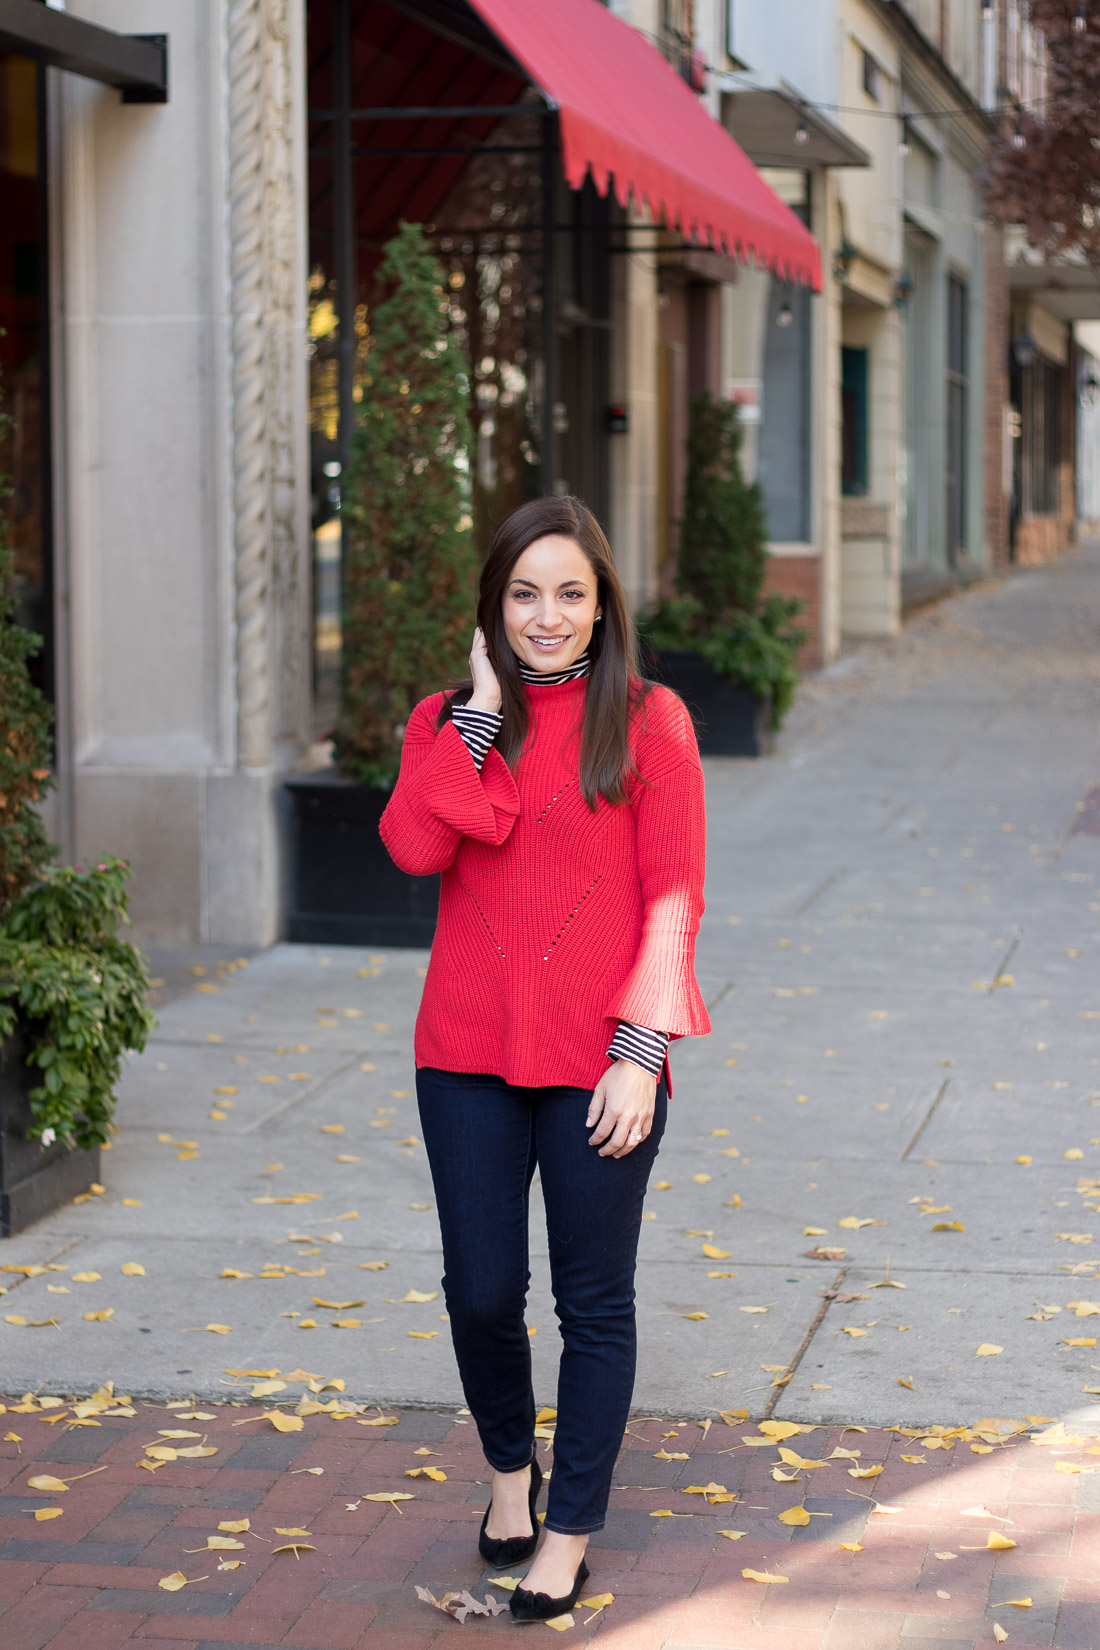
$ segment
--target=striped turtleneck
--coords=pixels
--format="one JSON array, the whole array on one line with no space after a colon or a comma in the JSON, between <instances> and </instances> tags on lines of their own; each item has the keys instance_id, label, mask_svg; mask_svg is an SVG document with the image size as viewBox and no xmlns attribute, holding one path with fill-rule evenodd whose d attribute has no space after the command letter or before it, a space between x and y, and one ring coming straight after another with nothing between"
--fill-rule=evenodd
<instances>
[{"instance_id":1,"label":"striped turtleneck","mask_svg":"<svg viewBox=\"0 0 1100 1650\"><path fill-rule=\"evenodd\" d=\"M645 1070L658 1079L664 1063L669 1037L667 1033L622 1021L607 1050L607 1057L613 1061L625 1058ZM454 723L479 770L502 725L502 714L457 705L451 710ZM570 665L561 671L549 672L538 671L516 656L521 676L525 683L542 687L569 682L588 675L590 660L586 650Z\"/></svg>"}]
</instances>

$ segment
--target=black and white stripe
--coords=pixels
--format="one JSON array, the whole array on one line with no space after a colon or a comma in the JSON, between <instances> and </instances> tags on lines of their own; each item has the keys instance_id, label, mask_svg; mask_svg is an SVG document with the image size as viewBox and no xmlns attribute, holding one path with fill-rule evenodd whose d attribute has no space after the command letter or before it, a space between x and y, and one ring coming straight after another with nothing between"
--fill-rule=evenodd
<instances>
[{"instance_id":1,"label":"black and white stripe","mask_svg":"<svg viewBox=\"0 0 1100 1650\"><path fill-rule=\"evenodd\" d=\"M544 672L537 670L516 656L522 679L528 684L549 685L570 681L586 675L589 669L590 659L586 650L569 666L559 672Z\"/></svg>"},{"instance_id":2,"label":"black and white stripe","mask_svg":"<svg viewBox=\"0 0 1100 1650\"><path fill-rule=\"evenodd\" d=\"M621 1021L606 1054L611 1060L626 1059L641 1067L656 1079L660 1077L669 1041L669 1034Z\"/></svg>"},{"instance_id":3,"label":"black and white stripe","mask_svg":"<svg viewBox=\"0 0 1100 1650\"><path fill-rule=\"evenodd\" d=\"M461 706L453 706L452 715L456 727L467 746L479 772L484 760L502 724L502 714Z\"/></svg>"},{"instance_id":4,"label":"black and white stripe","mask_svg":"<svg viewBox=\"0 0 1100 1650\"><path fill-rule=\"evenodd\" d=\"M621 1021L607 1051L607 1057L613 1061L621 1059L629 1060L659 1080L669 1041L669 1034ZM502 724L502 714L461 706L453 706L452 715L456 728L467 747L479 773L486 756ZM519 660L521 676L525 682L546 685L574 680L587 674L590 661L586 652L562 672L542 673Z\"/></svg>"}]
</instances>

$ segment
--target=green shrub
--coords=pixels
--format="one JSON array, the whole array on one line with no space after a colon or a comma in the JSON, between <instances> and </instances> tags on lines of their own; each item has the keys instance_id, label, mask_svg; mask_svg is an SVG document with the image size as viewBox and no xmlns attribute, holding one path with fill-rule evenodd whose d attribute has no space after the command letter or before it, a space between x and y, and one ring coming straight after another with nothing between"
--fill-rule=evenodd
<instances>
[{"instance_id":1,"label":"green shrub","mask_svg":"<svg viewBox=\"0 0 1100 1650\"><path fill-rule=\"evenodd\" d=\"M765 509L759 484L746 482L740 460L742 437L736 406L705 393L691 401L688 458L676 583L680 595L663 600L637 623L644 642L655 651L687 650L705 658L715 671L742 682L755 694L770 701L771 725L778 730L792 704L800 675L796 657L808 634L793 623L805 604L774 593L760 602L767 561Z\"/></svg>"},{"instance_id":2,"label":"green shrub","mask_svg":"<svg viewBox=\"0 0 1100 1650\"><path fill-rule=\"evenodd\" d=\"M29 1024L28 1064L40 1069L43 1082L29 1091L34 1135L48 1144L57 1137L85 1149L108 1140L123 1052L142 1049L155 1020L144 999L150 981L142 951L117 936L118 922L127 922L125 884L130 869L120 860L109 858L91 868L51 867L12 905L0 927L0 1041L12 1033L18 1017Z\"/></svg>"},{"instance_id":3,"label":"green shrub","mask_svg":"<svg viewBox=\"0 0 1100 1650\"><path fill-rule=\"evenodd\" d=\"M343 491L344 579L341 708L333 742L342 772L361 783L388 787L396 777L405 725L414 705L449 677L465 675L479 568L470 517L468 375L459 345L449 326L446 279L421 226L405 223L387 245L379 274L391 290L371 315L371 343L350 468Z\"/></svg>"},{"instance_id":4,"label":"green shrub","mask_svg":"<svg viewBox=\"0 0 1100 1650\"><path fill-rule=\"evenodd\" d=\"M48 865L55 851L33 805L51 785L51 707L29 678L27 664L40 640L14 623L13 562L4 507L11 490L0 476L0 1043L23 1021L29 1033L26 1060L41 1071L43 1081L29 1092L34 1135L48 1145L58 1138L84 1148L107 1142L123 1052L142 1048L155 1018L144 1004L149 975L141 951L117 937L117 923L127 921L124 883L130 872L124 863L111 857L89 870Z\"/></svg>"},{"instance_id":5,"label":"green shrub","mask_svg":"<svg viewBox=\"0 0 1100 1650\"><path fill-rule=\"evenodd\" d=\"M0 920L13 901L34 881L55 853L33 804L51 787L51 707L30 679L26 663L41 647L40 639L15 623L14 562L6 509L12 490L6 478L0 474ZM0 409L0 439L10 427L11 418Z\"/></svg>"}]
</instances>

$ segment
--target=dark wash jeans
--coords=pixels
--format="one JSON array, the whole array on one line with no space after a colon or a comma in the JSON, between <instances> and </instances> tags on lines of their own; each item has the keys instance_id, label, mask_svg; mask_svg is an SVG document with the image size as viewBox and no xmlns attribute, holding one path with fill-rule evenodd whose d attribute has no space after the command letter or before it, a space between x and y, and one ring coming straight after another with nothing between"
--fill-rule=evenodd
<instances>
[{"instance_id":1,"label":"dark wash jeans","mask_svg":"<svg viewBox=\"0 0 1100 1650\"><path fill-rule=\"evenodd\" d=\"M533 1460L535 1408L524 1310L529 1279L528 1252L529 1186L537 1166L546 1210L551 1280L563 1346L560 1359L554 1461L544 1528L571 1535L602 1529L633 1390L636 1356L634 1272L644 1195L665 1124L668 1086L661 1076L652 1130L647 1139L624 1158L600 1157L585 1125L592 1091L574 1086L516 1087L493 1075L457 1073L424 1066L416 1072L419 1113L435 1189L444 1250L443 1286L463 1389L490 1466L505 1473L520 1470Z\"/></svg>"}]
</instances>

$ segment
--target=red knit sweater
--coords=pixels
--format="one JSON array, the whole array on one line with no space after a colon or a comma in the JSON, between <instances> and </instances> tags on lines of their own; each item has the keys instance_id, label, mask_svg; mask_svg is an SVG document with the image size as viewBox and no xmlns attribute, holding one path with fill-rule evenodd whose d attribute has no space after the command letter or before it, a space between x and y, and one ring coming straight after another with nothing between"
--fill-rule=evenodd
<instances>
[{"instance_id":1,"label":"red knit sweater","mask_svg":"<svg viewBox=\"0 0 1100 1650\"><path fill-rule=\"evenodd\" d=\"M415 875L442 872L439 921L415 1032L415 1065L496 1074L517 1086L566 1085L593 1088L608 1067L606 1049L620 1019L668 1031L673 1038L710 1032L710 1021L694 975L694 947L703 908L705 822L703 777L692 722L682 702L666 688L654 686L635 720L631 743L643 782L631 780L629 805L612 806L601 796L593 814L579 792L578 759L587 679L527 687L532 732L514 775L494 746L479 772L453 722L435 731L442 693L419 703L408 722L398 782L381 820L380 833L396 865Z\"/></svg>"}]
</instances>

